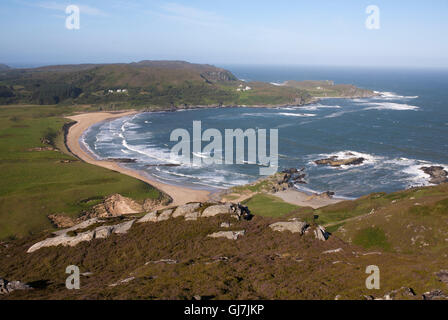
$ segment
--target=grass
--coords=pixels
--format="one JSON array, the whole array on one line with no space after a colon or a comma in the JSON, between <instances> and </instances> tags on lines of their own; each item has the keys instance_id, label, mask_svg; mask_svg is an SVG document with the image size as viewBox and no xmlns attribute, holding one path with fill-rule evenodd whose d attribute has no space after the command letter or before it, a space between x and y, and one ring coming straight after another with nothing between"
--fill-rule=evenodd
<instances>
[{"instance_id":1,"label":"grass","mask_svg":"<svg viewBox=\"0 0 448 320\"><path fill-rule=\"evenodd\" d=\"M380 248L384 250L390 250L391 246L387 239L385 232L381 228L377 227L370 227L361 230L357 233L354 239L354 243L363 247L367 249L374 248Z\"/></svg>"},{"instance_id":2,"label":"grass","mask_svg":"<svg viewBox=\"0 0 448 320\"><path fill-rule=\"evenodd\" d=\"M281 199L277 197L271 195L263 194L256 194L256 195L244 202L244 204L248 206L253 214L260 216L267 217L280 217L290 213L300 208L300 207L285 202Z\"/></svg>"},{"instance_id":3,"label":"grass","mask_svg":"<svg viewBox=\"0 0 448 320\"><path fill-rule=\"evenodd\" d=\"M48 137L55 146L64 151L62 126L67 122L62 116L76 110L72 107L1 106L0 111L0 175L2 182L0 186L0 239L22 237L37 233L43 230L53 228L46 216L53 214L62 214L75 217L85 210L98 203L102 198L111 194L117 193L139 200L159 197L159 191L136 179L111 171L84 163L65 153L58 151L30 151L31 148L48 146L42 143L41 138ZM63 163L64 160L70 160L70 163Z\"/></svg>"}]
</instances>

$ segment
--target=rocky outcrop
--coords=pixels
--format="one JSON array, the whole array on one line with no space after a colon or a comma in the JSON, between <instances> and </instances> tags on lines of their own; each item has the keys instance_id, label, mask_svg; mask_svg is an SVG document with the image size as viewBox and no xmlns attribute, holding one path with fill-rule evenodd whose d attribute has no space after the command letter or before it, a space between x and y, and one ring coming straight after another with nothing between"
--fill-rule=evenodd
<instances>
[{"instance_id":1,"label":"rocky outcrop","mask_svg":"<svg viewBox=\"0 0 448 320\"><path fill-rule=\"evenodd\" d=\"M143 206L131 199L123 196L119 194L114 194L114 195L107 197L104 202L96 206L85 215L89 218L98 217L102 218L109 217L114 217L123 215L134 214L144 212Z\"/></svg>"},{"instance_id":2,"label":"rocky outcrop","mask_svg":"<svg viewBox=\"0 0 448 320\"><path fill-rule=\"evenodd\" d=\"M95 206L91 209L83 213L79 218L75 219L62 215L53 214L48 216L49 220L58 228L68 228L77 225L81 225L82 222L97 218L111 218L125 215L136 214L143 212L151 212L158 208L166 206L173 201L170 197L164 194L159 199L153 199L149 198L144 201L142 205L131 199L118 194L113 195L105 198L103 202Z\"/></svg>"},{"instance_id":3,"label":"rocky outcrop","mask_svg":"<svg viewBox=\"0 0 448 320\"><path fill-rule=\"evenodd\" d=\"M168 210L164 210L159 216L158 214L158 222L169 220L172 216L173 212L173 209L166 209Z\"/></svg>"},{"instance_id":4,"label":"rocky outcrop","mask_svg":"<svg viewBox=\"0 0 448 320\"><path fill-rule=\"evenodd\" d=\"M293 233L300 233L302 236L306 230L309 226L309 224L305 222L303 222L296 220L290 220L292 221L284 222L278 222L270 225L269 227L274 231L280 232L289 231Z\"/></svg>"},{"instance_id":5,"label":"rocky outcrop","mask_svg":"<svg viewBox=\"0 0 448 320\"><path fill-rule=\"evenodd\" d=\"M243 230L241 231L222 231L218 232L208 235L208 237L213 238L225 238L231 240L236 240L240 237L245 235L245 231Z\"/></svg>"},{"instance_id":6,"label":"rocky outcrop","mask_svg":"<svg viewBox=\"0 0 448 320\"><path fill-rule=\"evenodd\" d=\"M285 182L287 182L295 184L306 184L306 181L304 180L306 176L305 172L304 174L305 168L303 168L299 170L295 168L290 168L282 171L282 174L286 175L284 177Z\"/></svg>"},{"instance_id":7,"label":"rocky outcrop","mask_svg":"<svg viewBox=\"0 0 448 320\"><path fill-rule=\"evenodd\" d=\"M322 159L314 161L316 165L329 165L335 167L339 167L345 165L347 166L352 165L359 165L365 162L365 158L359 157L352 157L344 159L341 159L337 156L332 156L332 157L324 159Z\"/></svg>"},{"instance_id":8,"label":"rocky outcrop","mask_svg":"<svg viewBox=\"0 0 448 320\"><path fill-rule=\"evenodd\" d=\"M104 221L97 218L93 218L88 220L87 220L80 223L71 227L66 229L60 230L53 232L54 235L64 235L74 231L85 229L95 224L104 222Z\"/></svg>"},{"instance_id":9,"label":"rocky outcrop","mask_svg":"<svg viewBox=\"0 0 448 320\"><path fill-rule=\"evenodd\" d=\"M223 214L230 214L233 212L232 205L232 204L221 204L219 205L214 205L207 208L202 212L201 217L212 217Z\"/></svg>"},{"instance_id":10,"label":"rocky outcrop","mask_svg":"<svg viewBox=\"0 0 448 320\"><path fill-rule=\"evenodd\" d=\"M430 176L430 178L429 182L432 184L439 184L448 182L448 172L443 168L445 167L437 166L432 166L430 167L421 167L420 170L421 170L426 174Z\"/></svg>"},{"instance_id":11,"label":"rocky outcrop","mask_svg":"<svg viewBox=\"0 0 448 320\"><path fill-rule=\"evenodd\" d=\"M27 290L32 289L30 286L19 281L9 281L5 279L1 278L0 279L0 295L10 294L12 292L18 290Z\"/></svg>"},{"instance_id":12,"label":"rocky outcrop","mask_svg":"<svg viewBox=\"0 0 448 320\"><path fill-rule=\"evenodd\" d=\"M201 203L190 203L188 204L182 205L176 208L176 209L173 214L173 218L181 217L185 217L187 215L192 213L196 211L203 206L202 205Z\"/></svg>"},{"instance_id":13,"label":"rocky outcrop","mask_svg":"<svg viewBox=\"0 0 448 320\"><path fill-rule=\"evenodd\" d=\"M35 244L28 249L27 253L31 253L46 247L67 246L73 247L83 242L89 242L95 239L104 239L108 237L113 233L118 234L126 234L132 226L135 220L126 221L120 224L107 226L100 226L94 229L79 233L73 236L69 235L69 233L89 227L98 222L96 218L84 222L71 228L55 232L56 236L51 238L48 238Z\"/></svg>"},{"instance_id":14,"label":"rocky outcrop","mask_svg":"<svg viewBox=\"0 0 448 320\"><path fill-rule=\"evenodd\" d=\"M180 206L175 209L167 209L161 212L155 211L150 212L142 218L138 220L138 223L155 222L159 222L168 220L172 218L184 217L185 220L190 221L194 221L200 218L208 218L220 215L230 215L238 219L251 220L253 216L248 208L240 204L227 203L225 204L213 204L192 203ZM203 210L201 209L207 207Z\"/></svg>"},{"instance_id":15,"label":"rocky outcrop","mask_svg":"<svg viewBox=\"0 0 448 320\"><path fill-rule=\"evenodd\" d=\"M425 300L448 300L448 295L447 295L441 290L432 290L434 291L427 292L422 295L422 299Z\"/></svg>"},{"instance_id":16,"label":"rocky outcrop","mask_svg":"<svg viewBox=\"0 0 448 320\"><path fill-rule=\"evenodd\" d=\"M329 191L318 194L314 194L308 197L307 200L308 201L310 201L318 199L326 199L324 200L332 199L335 194L334 192Z\"/></svg>"},{"instance_id":17,"label":"rocky outcrop","mask_svg":"<svg viewBox=\"0 0 448 320\"><path fill-rule=\"evenodd\" d=\"M48 218L51 222L52 224L58 228L67 228L71 227L75 225L75 221L71 218L63 215L52 214L54 215L49 215Z\"/></svg>"},{"instance_id":18,"label":"rocky outcrop","mask_svg":"<svg viewBox=\"0 0 448 320\"><path fill-rule=\"evenodd\" d=\"M158 222L158 216L157 211L154 211L147 214L136 222L140 223L157 222Z\"/></svg>"},{"instance_id":19,"label":"rocky outcrop","mask_svg":"<svg viewBox=\"0 0 448 320\"><path fill-rule=\"evenodd\" d=\"M316 239L323 241L327 241L329 238L331 234L326 231L324 227L318 225L314 231L314 232Z\"/></svg>"},{"instance_id":20,"label":"rocky outcrop","mask_svg":"<svg viewBox=\"0 0 448 320\"><path fill-rule=\"evenodd\" d=\"M157 199L146 199L143 204L143 211L146 212L150 212L160 207L163 207L169 205L172 201L172 200L169 196L164 194L163 196Z\"/></svg>"}]
</instances>

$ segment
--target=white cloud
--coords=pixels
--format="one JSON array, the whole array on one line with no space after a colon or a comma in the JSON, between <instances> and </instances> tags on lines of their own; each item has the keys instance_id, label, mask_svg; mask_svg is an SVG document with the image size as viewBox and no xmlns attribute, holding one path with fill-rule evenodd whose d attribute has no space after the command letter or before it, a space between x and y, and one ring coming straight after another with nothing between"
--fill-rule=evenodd
<instances>
[{"instance_id":1,"label":"white cloud","mask_svg":"<svg viewBox=\"0 0 448 320\"><path fill-rule=\"evenodd\" d=\"M223 18L213 12L203 10L192 7L188 7L180 4L174 3L168 3L160 6L161 12L151 12L161 17L167 18L186 23L207 26L217 25L223 22Z\"/></svg>"},{"instance_id":2,"label":"white cloud","mask_svg":"<svg viewBox=\"0 0 448 320\"><path fill-rule=\"evenodd\" d=\"M36 2L38 3L29 4L31 5L39 7L44 9L60 11L66 12L65 11L68 5L73 4L79 6L81 14L84 14L94 16L107 16L107 14L101 10L97 8L88 5L84 5L75 3L70 3L62 4L54 2Z\"/></svg>"}]
</instances>

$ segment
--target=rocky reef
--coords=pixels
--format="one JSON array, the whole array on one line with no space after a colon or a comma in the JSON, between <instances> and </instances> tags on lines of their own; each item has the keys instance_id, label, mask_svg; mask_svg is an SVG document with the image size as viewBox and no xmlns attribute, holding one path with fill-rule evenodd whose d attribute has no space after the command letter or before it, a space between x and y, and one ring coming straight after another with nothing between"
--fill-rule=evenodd
<instances>
[{"instance_id":1,"label":"rocky reef","mask_svg":"<svg viewBox=\"0 0 448 320\"><path fill-rule=\"evenodd\" d=\"M448 182L448 172L443 168L445 167L437 166L432 166L430 167L421 167L420 170L421 170L426 174L430 176L430 178L429 182L432 184L439 184Z\"/></svg>"},{"instance_id":2,"label":"rocky reef","mask_svg":"<svg viewBox=\"0 0 448 320\"><path fill-rule=\"evenodd\" d=\"M363 164L365 160L365 158L359 157L353 157L342 159L341 159L337 156L333 156L328 158L314 161L315 164L320 165L329 165L333 167L357 165Z\"/></svg>"}]
</instances>

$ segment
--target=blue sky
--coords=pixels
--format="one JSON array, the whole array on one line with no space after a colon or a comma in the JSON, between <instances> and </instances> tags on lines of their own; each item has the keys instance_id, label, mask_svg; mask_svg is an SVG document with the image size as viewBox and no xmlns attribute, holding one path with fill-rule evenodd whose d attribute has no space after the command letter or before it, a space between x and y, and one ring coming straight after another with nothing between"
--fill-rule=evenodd
<instances>
[{"instance_id":1,"label":"blue sky","mask_svg":"<svg viewBox=\"0 0 448 320\"><path fill-rule=\"evenodd\" d=\"M149 59L187 60L192 62L217 64L324 65L448 67L448 0L421 1L325 0L318 1L280 0L211 1L195 0L186 1L116 0L74 1L2 0L0 4L0 62L17 65L94 62L99 63L128 62ZM65 7L70 4L79 5L81 13L81 30L66 30L65 25ZM380 30L369 30L364 26L368 15L365 11L368 5L377 5L380 10Z\"/></svg>"}]
</instances>

